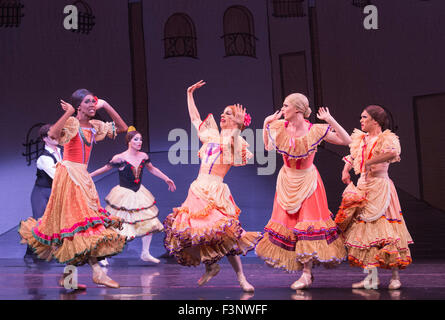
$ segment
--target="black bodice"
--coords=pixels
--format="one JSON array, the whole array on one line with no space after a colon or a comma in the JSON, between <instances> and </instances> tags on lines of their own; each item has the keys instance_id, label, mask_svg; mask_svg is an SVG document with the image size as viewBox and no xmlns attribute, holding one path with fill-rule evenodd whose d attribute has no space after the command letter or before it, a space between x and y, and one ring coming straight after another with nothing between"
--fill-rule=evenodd
<instances>
[{"instance_id":1,"label":"black bodice","mask_svg":"<svg viewBox=\"0 0 445 320\"><path fill-rule=\"evenodd\" d=\"M131 190L137 192L140 187L145 164L151 160L145 159L141 161L138 167L135 167L127 161L123 161L118 163L109 163L114 167L119 167L119 182L120 186Z\"/></svg>"}]
</instances>

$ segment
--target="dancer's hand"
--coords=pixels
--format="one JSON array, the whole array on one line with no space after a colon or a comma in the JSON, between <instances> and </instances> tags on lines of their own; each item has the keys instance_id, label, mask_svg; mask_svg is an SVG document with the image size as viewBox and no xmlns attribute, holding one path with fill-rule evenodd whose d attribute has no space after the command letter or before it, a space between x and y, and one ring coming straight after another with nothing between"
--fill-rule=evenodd
<instances>
[{"instance_id":1,"label":"dancer's hand","mask_svg":"<svg viewBox=\"0 0 445 320\"><path fill-rule=\"evenodd\" d=\"M341 178L343 183L347 185L350 183L351 183L351 178L349 172L347 172L343 171L342 174L342 178Z\"/></svg>"},{"instance_id":2,"label":"dancer's hand","mask_svg":"<svg viewBox=\"0 0 445 320\"><path fill-rule=\"evenodd\" d=\"M246 112L246 108L243 108L242 105L238 104L235 104L236 114L235 112L234 121L237 123L238 127L242 127L243 126Z\"/></svg>"},{"instance_id":3,"label":"dancer's hand","mask_svg":"<svg viewBox=\"0 0 445 320\"><path fill-rule=\"evenodd\" d=\"M194 91L199 88L205 85L207 83L202 80L200 80L200 81L196 83L189 87L188 86L187 93L189 94L193 94Z\"/></svg>"},{"instance_id":4,"label":"dancer's hand","mask_svg":"<svg viewBox=\"0 0 445 320\"><path fill-rule=\"evenodd\" d=\"M265 118L264 125L266 125L276 120L280 119L281 115L282 117L282 113L281 109L279 110L278 110L273 114Z\"/></svg>"},{"instance_id":5,"label":"dancer's hand","mask_svg":"<svg viewBox=\"0 0 445 320\"><path fill-rule=\"evenodd\" d=\"M106 103L106 101L102 99L97 99L97 102L95 106L96 110L96 111L104 107Z\"/></svg>"},{"instance_id":6,"label":"dancer's hand","mask_svg":"<svg viewBox=\"0 0 445 320\"><path fill-rule=\"evenodd\" d=\"M68 103L63 100L60 100L60 104L63 110L68 113L72 114L76 111L75 110L72 105Z\"/></svg>"},{"instance_id":7,"label":"dancer's hand","mask_svg":"<svg viewBox=\"0 0 445 320\"><path fill-rule=\"evenodd\" d=\"M176 187L174 183L171 179L168 179L164 181L168 184L168 190L172 192L174 192L176 189Z\"/></svg>"},{"instance_id":8,"label":"dancer's hand","mask_svg":"<svg viewBox=\"0 0 445 320\"><path fill-rule=\"evenodd\" d=\"M317 114L317 118L326 122L328 122L331 117L332 119L332 117L329 112L329 110L328 108L320 107L318 112Z\"/></svg>"}]
</instances>

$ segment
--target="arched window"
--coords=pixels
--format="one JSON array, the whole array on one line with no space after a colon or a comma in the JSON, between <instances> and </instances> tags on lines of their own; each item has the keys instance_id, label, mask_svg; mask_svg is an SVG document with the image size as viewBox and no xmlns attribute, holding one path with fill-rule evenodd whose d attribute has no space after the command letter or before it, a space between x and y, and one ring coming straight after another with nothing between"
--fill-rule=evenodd
<instances>
[{"instance_id":1,"label":"arched window","mask_svg":"<svg viewBox=\"0 0 445 320\"><path fill-rule=\"evenodd\" d=\"M306 16L304 10L304 0L273 0L273 16L276 17L302 17Z\"/></svg>"},{"instance_id":2,"label":"arched window","mask_svg":"<svg viewBox=\"0 0 445 320\"><path fill-rule=\"evenodd\" d=\"M254 23L252 14L246 7L240 6L232 6L227 9L224 14L223 22L224 36L223 34L226 56L245 56L256 57L256 39L254 32Z\"/></svg>"},{"instance_id":3,"label":"arched window","mask_svg":"<svg viewBox=\"0 0 445 320\"><path fill-rule=\"evenodd\" d=\"M85 34L89 34L92 30L95 24L95 17L91 8L88 3L82 0L78 0L73 3L73 4L78 10L78 25L77 29L71 29L72 32L80 33Z\"/></svg>"},{"instance_id":4,"label":"arched window","mask_svg":"<svg viewBox=\"0 0 445 320\"><path fill-rule=\"evenodd\" d=\"M17 27L21 24L21 20L24 15L22 9L23 11L24 5L20 1L10 0L0 0L0 27Z\"/></svg>"},{"instance_id":5,"label":"arched window","mask_svg":"<svg viewBox=\"0 0 445 320\"><path fill-rule=\"evenodd\" d=\"M353 5L357 7L362 8L366 7L366 6L371 4L371 1L369 0L353 0L352 3Z\"/></svg>"},{"instance_id":6,"label":"arched window","mask_svg":"<svg viewBox=\"0 0 445 320\"><path fill-rule=\"evenodd\" d=\"M181 13L175 13L168 18L164 28L164 38L165 54L164 58L179 57L188 57L197 58L197 42L195 26L191 18L187 14Z\"/></svg>"}]
</instances>

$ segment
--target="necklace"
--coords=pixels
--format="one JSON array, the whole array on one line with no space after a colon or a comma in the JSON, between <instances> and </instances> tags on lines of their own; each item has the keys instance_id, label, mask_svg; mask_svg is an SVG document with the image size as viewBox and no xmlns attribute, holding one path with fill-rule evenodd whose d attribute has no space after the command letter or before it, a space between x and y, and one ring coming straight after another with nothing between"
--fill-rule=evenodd
<instances>
[{"instance_id":1,"label":"necklace","mask_svg":"<svg viewBox=\"0 0 445 320\"><path fill-rule=\"evenodd\" d=\"M88 147L91 146L91 142L88 142L85 136L84 135L82 130L80 126L79 128L79 132L80 136L84 143L84 144L88 146Z\"/></svg>"}]
</instances>

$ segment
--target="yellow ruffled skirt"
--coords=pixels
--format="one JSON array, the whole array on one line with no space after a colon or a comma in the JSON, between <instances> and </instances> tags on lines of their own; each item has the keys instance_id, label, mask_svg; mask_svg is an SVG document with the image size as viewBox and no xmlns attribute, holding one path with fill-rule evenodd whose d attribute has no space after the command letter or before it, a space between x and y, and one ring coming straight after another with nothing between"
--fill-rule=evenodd
<instances>
[{"instance_id":1,"label":"yellow ruffled skirt","mask_svg":"<svg viewBox=\"0 0 445 320\"><path fill-rule=\"evenodd\" d=\"M90 256L100 259L120 253L126 244L126 238L114 231L113 227L118 227L121 222L119 218L113 217L101 207L94 184L86 169L86 165L68 161L64 161L57 165L56 173L53 182L51 195L44 214L38 221L32 218L20 222L18 231L21 237L21 243L29 245L40 258L50 261L54 257L59 263L75 265L81 265L87 263Z\"/></svg>"},{"instance_id":2,"label":"yellow ruffled skirt","mask_svg":"<svg viewBox=\"0 0 445 320\"><path fill-rule=\"evenodd\" d=\"M340 228L344 230L343 235L348 252L348 260L350 265L365 268L371 268L378 267L387 269L394 268L405 269L412 261L409 246L413 241L407 229L402 213L396 190L392 181L388 178L368 178L367 182L362 176L356 188L352 183L345 190L341 205L336 220Z\"/></svg>"}]
</instances>

